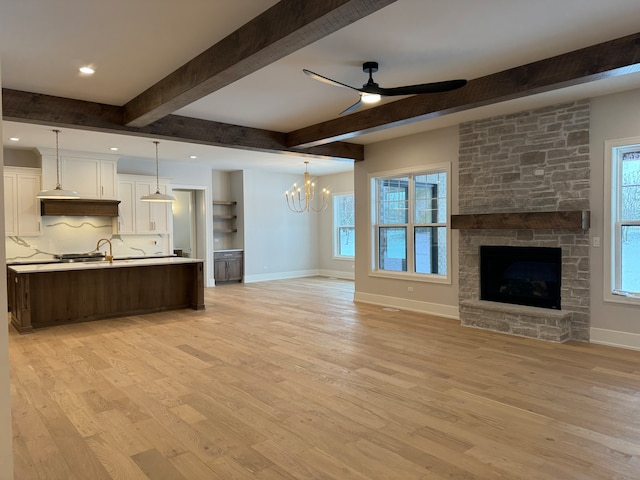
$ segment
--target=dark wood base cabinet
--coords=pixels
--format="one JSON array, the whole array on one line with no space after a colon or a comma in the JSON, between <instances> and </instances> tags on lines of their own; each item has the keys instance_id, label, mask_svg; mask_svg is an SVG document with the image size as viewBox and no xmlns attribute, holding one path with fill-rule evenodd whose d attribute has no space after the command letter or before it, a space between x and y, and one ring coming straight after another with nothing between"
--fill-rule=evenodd
<instances>
[{"instance_id":1,"label":"dark wood base cabinet","mask_svg":"<svg viewBox=\"0 0 640 480\"><path fill-rule=\"evenodd\" d=\"M204 309L203 262L157 265L19 273L9 267L10 296L12 323L20 333L29 333L35 328L55 325L184 308Z\"/></svg>"},{"instance_id":2,"label":"dark wood base cabinet","mask_svg":"<svg viewBox=\"0 0 640 480\"><path fill-rule=\"evenodd\" d=\"M218 252L214 253L214 277L216 284L227 282L241 282L243 278L243 251L234 251L232 252Z\"/></svg>"}]
</instances>

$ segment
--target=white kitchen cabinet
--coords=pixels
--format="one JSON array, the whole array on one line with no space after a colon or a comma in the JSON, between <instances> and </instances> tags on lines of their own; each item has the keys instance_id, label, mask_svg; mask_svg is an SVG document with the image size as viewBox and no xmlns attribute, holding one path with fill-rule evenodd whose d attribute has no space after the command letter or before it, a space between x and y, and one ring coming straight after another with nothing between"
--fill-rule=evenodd
<instances>
[{"instance_id":1,"label":"white kitchen cabinet","mask_svg":"<svg viewBox=\"0 0 640 480\"><path fill-rule=\"evenodd\" d=\"M82 198L93 199L117 199L117 158L111 155L92 153L70 152L60 152L60 165L61 181L63 188L76 191ZM39 149L42 156L42 181L43 189L54 189L57 182L57 171L55 150Z\"/></svg>"},{"instance_id":2,"label":"white kitchen cabinet","mask_svg":"<svg viewBox=\"0 0 640 480\"><path fill-rule=\"evenodd\" d=\"M9 167L4 167L4 190L5 212L5 236L37 236L41 235L40 226L40 203L36 196L41 189L41 179L40 170L31 168Z\"/></svg>"},{"instance_id":3,"label":"white kitchen cabinet","mask_svg":"<svg viewBox=\"0 0 640 480\"><path fill-rule=\"evenodd\" d=\"M154 193L158 187L155 181L151 183L147 182L136 182L135 185L136 199L137 199L135 220L136 224L136 231L139 233L168 233L169 229L169 215L171 207L171 203L157 202L144 202L139 200L142 196ZM161 193L167 193L167 186L161 184L159 187Z\"/></svg>"},{"instance_id":4,"label":"white kitchen cabinet","mask_svg":"<svg viewBox=\"0 0 640 480\"><path fill-rule=\"evenodd\" d=\"M119 211L118 222L118 232L122 234L135 234L135 207L136 203L135 192L135 184L133 180L122 180L118 179L118 198L121 202L118 206Z\"/></svg>"},{"instance_id":5,"label":"white kitchen cabinet","mask_svg":"<svg viewBox=\"0 0 640 480\"><path fill-rule=\"evenodd\" d=\"M126 234L163 234L170 233L172 212L171 203L144 202L139 199L143 196L155 192L157 184L155 177L132 175L118 175L118 194L120 202L119 207L119 233ZM161 193L166 193L170 188L166 179L161 179L159 186Z\"/></svg>"}]
</instances>

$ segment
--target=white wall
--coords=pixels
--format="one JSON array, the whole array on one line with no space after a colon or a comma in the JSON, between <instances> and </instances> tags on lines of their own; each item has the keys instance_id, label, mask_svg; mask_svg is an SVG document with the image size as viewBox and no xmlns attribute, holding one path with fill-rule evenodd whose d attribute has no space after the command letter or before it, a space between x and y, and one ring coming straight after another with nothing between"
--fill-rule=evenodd
<instances>
[{"instance_id":1,"label":"white wall","mask_svg":"<svg viewBox=\"0 0 640 480\"><path fill-rule=\"evenodd\" d=\"M353 259L343 259L335 258L333 254L334 231L333 218L334 214L333 209L333 194L341 194L354 193L354 178L353 171L348 172L323 176L318 179L318 189L327 188L331 191L329 207L324 211L318 214L320 240L318 248L318 264L322 275L348 279L354 279L355 273L355 263Z\"/></svg>"},{"instance_id":2,"label":"white wall","mask_svg":"<svg viewBox=\"0 0 640 480\"><path fill-rule=\"evenodd\" d=\"M11 166L33 168L41 168L41 158L34 150L30 150L11 148L3 147L4 159L4 166Z\"/></svg>"},{"instance_id":3,"label":"white wall","mask_svg":"<svg viewBox=\"0 0 640 480\"><path fill-rule=\"evenodd\" d=\"M7 289L6 282L6 275L2 274L0 278L0 393L0 480L13 480L12 432L11 423L10 389L9 374L8 341ZM4 237L4 184L1 185L2 193L0 197L2 204L0 211L0 231ZM3 271L6 271L6 255L4 242L0 242L0 255ZM2 95L0 90L0 119L2 118ZM3 159L3 153L0 151L0 172L2 171ZM0 138L2 138L2 122L0 121ZM0 68L0 79L2 78Z\"/></svg>"},{"instance_id":4,"label":"white wall","mask_svg":"<svg viewBox=\"0 0 640 480\"><path fill-rule=\"evenodd\" d=\"M591 162L591 237L597 236L603 239L605 235L603 222L604 216L604 142L608 140L622 139L640 136L640 89L627 92L594 98L591 103L591 130L590 134ZM591 267L591 338L593 342L615 344L640 349L640 307L604 301L604 248L592 248L590 257Z\"/></svg>"},{"instance_id":5,"label":"white wall","mask_svg":"<svg viewBox=\"0 0 640 480\"><path fill-rule=\"evenodd\" d=\"M456 126L373 144L365 147L365 161L355 163L356 225L356 260L355 271L356 291L355 298L359 301L431 313L452 318L458 318L458 265L457 261L458 235L456 231L452 231L451 247L451 284L440 284L384 278L369 276L368 272L371 261L370 252L371 233L369 229L370 204L368 182L368 175L376 173L411 167L416 167L447 162L451 162L452 213L457 212L458 184L458 152L459 134ZM409 287L413 288L412 292L408 291Z\"/></svg>"},{"instance_id":6,"label":"white wall","mask_svg":"<svg viewBox=\"0 0 640 480\"><path fill-rule=\"evenodd\" d=\"M245 170L244 175L244 209L245 282L251 282L318 274L317 250L318 244L318 225L315 213L292 213L286 206L284 192L295 182L300 183L301 175L289 175L250 170Z\"/></svg>"},{"instance_id":7,"label":"white wall","mask_svg":"<svg viewBox=\"0 0 640 480\"><path fill-rule=\"evenodd\" d=\"M237 216L235 224L237 231L233 240L234 244L231 245L232 248L244 248L244 241L245 231L244 227L245 223L244 218L244 172L240 170L230 172L228 185L230 190L228 199L236 202L236 206L235 213Z\"/></svg>"},{"instance_id":8,"label":"white wall","mask_svg":"<svg viewBox=\"0 0 640 480\"><path fill-rule=\"evenodd\" d=\"M180 184L200 186L205 185L211 188L211 167L203 162L192 161L178 162L160 160L158 169L160 178L169 178L172 184ZM118 160L117 170L119 174L131 174L156 176L155 160L151 159L143 159L123 157Z\"/></svg>"}]
</instances>

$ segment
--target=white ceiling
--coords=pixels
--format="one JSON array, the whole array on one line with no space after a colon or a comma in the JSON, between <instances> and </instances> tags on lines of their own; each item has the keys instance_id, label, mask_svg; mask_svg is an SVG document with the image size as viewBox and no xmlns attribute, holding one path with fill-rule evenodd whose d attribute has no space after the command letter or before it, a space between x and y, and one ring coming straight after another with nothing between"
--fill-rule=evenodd
<instances>
[{"instance_id":1,"label":"white ceiling","mask_svg":"<svg viewBox=\"0 0 640 480\"><path fill-rule=\"evenodd\" d=\"M361 86L367 79L360 66L365 61L378 61L381 69L373 76L380 85L387 87L459 78L471 79L637 32L640 4L638 0L400 0L174 113L179 115L285 132L335 118L339 112L357 100L356 93L317 82L302 74L303 67L350 85ZM3 87L116 105L123 104L272 5L276 0L55 0L0 0L0 49ZM640 75L634 74L421 122L355 138L352 142L366 144L500 113L640 87ZM160 159L186 161L193 155L217 168L231 169L251 167L298 173L303 160L293 162L290 155L260 154L231 149L164 141L161 145ZM63 129L60 148L105 153L114 145L123 156L153 158L154 151L150 139ZM3 122L3 143L12 148L53 147L55 139L48 126ZM351 169L351 163L313 160L316 175ZM97 73L89 78L80 76L77 69L83 64L94 64ZM11 136L20 137L20 142L9 142Z\"/></svg>"}]
</instances>

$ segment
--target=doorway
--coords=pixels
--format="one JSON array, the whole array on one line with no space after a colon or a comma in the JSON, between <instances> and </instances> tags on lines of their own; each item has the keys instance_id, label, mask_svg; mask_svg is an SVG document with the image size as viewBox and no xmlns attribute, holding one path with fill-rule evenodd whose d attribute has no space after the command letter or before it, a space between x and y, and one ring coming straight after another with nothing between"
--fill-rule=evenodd
<instances>
[{"instance_id":1,"label":"doorway","mask_svg":"<svg viewBox=\"0 0 640 480\"><path fill-rule=\"evenodd\" d=\"M205 191L201 189L174 188L172 192L176 200L173 204L173 246L174 252L184 257L197 258L205 260L207 258L206 221L206 210Z\"/></svg>"},{"instance_id":2,"label":"doorway","mask_svg":"<svg viewBox=\"0 0 640 480\"><path fill-rule=\"evenodd\" d=\"M176 199L173 205L173 244L174 252L179 256L197 258L197 222L195 204L195 190L189 190L173 189L173 194Z\"/></svg>"},{"instance_id":3,"label":"doorway","mask_svg":"<svg viewBox=\"0 0 640 480\"><path fill-rule=\"evenodd\" d=\"M212 241L211 236L207 237L206 233L211 226L206 219L212 215L207 201L207 191L206 187L181 186L173 187L172 192L176 200L173 204L173 218L172 241L174 253L187 257L204 260L206 286L213 286L213 273L212 256L206 253L213 248L208 246L208 242Z\"/></svg>"}]
</instances>

